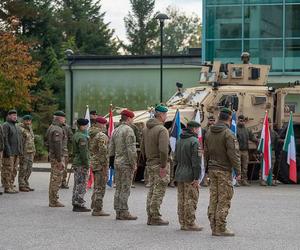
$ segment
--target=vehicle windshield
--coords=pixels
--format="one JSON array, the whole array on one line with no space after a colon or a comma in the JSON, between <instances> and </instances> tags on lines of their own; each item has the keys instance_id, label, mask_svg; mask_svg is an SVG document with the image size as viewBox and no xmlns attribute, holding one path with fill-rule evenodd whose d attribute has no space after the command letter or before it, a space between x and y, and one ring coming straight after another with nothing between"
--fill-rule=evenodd
<instances>
[{"instance_id":1,"label":"vehicle windshield","mask_svg":"<svg viewBox=\"0 0 300 250\"><path fill-rule=\"evenodd\" d=\"M186 89L180 92L178 92L169 99L167 103L168 106L177 105L197 105L197 103L201 104L201 103L208 94L208 91L204 88L192 88L190 89Z\"/></svg>"}]
</instances>

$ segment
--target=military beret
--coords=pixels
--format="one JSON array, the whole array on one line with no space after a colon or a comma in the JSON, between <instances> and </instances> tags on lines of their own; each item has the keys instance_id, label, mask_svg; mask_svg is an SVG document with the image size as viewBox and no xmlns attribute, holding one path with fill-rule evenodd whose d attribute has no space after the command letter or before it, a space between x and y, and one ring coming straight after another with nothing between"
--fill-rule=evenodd
<instances>
[{"instance_id":1,"label":"military beret","mask_svg":"<svg viewBox=\"0 0 300 250\"><path fill-rule=\"evenodd\" d=\"M15 114L17 114L17 111L14 109L8 111L8 115Z\"/></svg>"},{"instance_id":2,"label":"military beret","mask_svg":"<svg viewBox=\"0 0 300 250\"><path fill-rule=\"evenodd\" d=\"M187 127L192 128L199 128L201 126L200 123L199 123L196 121L192 120L187 123Z\"/></svg>"},{"instance_id":3,"label":"military beret","mask_svg":"<svg viewBox=\"0 0 300 250\"><path fill-rule=\"evenodd\" d=\"M65 117L66 116L64 112L62 111L56 111L55 113L54 111L54 116Z\"/></svg>"},{"instance_id":4,"label":"military beret","mask_svg":"<svg viewBox=\"0 0 300 250\"><path fill-rule=\"evenodd\" d=\"M208 116L208 120L215 120L214 116L213 115L209 115L211 116Z\"/></svg>"},{"instance_id":5,"label":"military beret","mask_svg":"<svg viewBox=\"0 0 300 250\"><path fill-rule=\"evenodd\" d=\"M238 119L243 120L245 120L245 116L244 115L240 115L239 114Z\"/></svg>"},{"instance_id":6,"label":"military beret","mask_svg":"<svg viewBox=\"0 0 300 250\"><path fill-rule=\"evenodd\" d=\"M225 113L229 115L232 115L232 111L228 108L223 108L219 111L222 113Z\"/></svg>"},{"instance_id":7,"label":"military beret","mask_svg":"<svg viewBox=\"0 0 300 250\"><path fill-rule=\"evenodd\" d=\"M103 124L107 124L107 120L103 117L102 116L98 116L95 121L98 123Z\"/></svg>"},{"instance_id":8,"label":"military beret","mask_svg":"<svg viewBox=\"0 0 300 250\"><path fill-rule=\"evenodd\" d=\"M162 105L159 105L155 107L155 111L157 112L161 112L164 113L168 112L168 108Z\"/></svg>"},{"instance_id":9,"label":"military beret","mask_svg":"<svg viewBox=\"0 0 300 250\"><path fill-rule=\"evenodd\" d=\"M89 122L89 120L88 119L80 118L78 119L77 120L77 125L80 126L84 126L88 124Z\"/></svg>"},{"instance_id":10,"label":"military beret","mask_svg":"<svg viewBox=\"0 0 300 250\"><path fill-rule=\"evenodd\" d=\"M250 57L250 53L248 52L242 52L241 57Z\"/></svg>"},{"instance_id":11,"label":"military beret","mask_svg":"<svg viewBox=\"0 0 300 250\"><path fill-rule=\"evenodd\" d=\"M121 113L121 115L124 115L128 117L133 118L135 116L133 112L127 109L123 110Z\"/></svg>"},{"instance_id":12,"label":"military beret","mask_svg":"<svg viewBox=\"0 0 300 250\"><path fill-rule=\"evenodd\" d=\"M25 120L23 121L27 120L31 120L34 118L30 115L24 115L22 118L22 120Z\"/></svg>"},{"instance_id":13,"label":"military beret","mask_svg":"<svg viewBox=\"0 0 300 250\"><path fill-rule=\"evenodd\" d=\"M90 113L90 115L97 115L97 111L95 110L91 110Z\"/></svg>"}]
</instances>

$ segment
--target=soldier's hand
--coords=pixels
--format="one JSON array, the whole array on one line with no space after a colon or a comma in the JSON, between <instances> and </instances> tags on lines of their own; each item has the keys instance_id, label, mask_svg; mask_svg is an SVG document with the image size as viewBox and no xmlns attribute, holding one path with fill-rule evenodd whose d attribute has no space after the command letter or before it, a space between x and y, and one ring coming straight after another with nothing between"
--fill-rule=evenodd
<instances>
[{"instance_id":1,"label":"soldier's hand","mask_svg":"<svg viewBox=\"0 0 300 250\"><path fill-rule=\"evenodd\" d=\"M167 169L165 168L160 167L160 171L159 174L161 178L164 178L167 174Z\"/></svg>"},{"instance_id":2,"label":"soldier's hand","mask_svg":"<svg viewBox=\"0 0 300 250\"><path fill-rule=\"evenodd\" d=\"M64 169L64 165L63 162L58 162L58 167L61 171L62 170Z\"/></svg>"},{"instance_id":3,"label":"soldier's hand","mask_svg":"<svg viewBox=\"0 0 300 250\"><path fill-rule=\"evenodd\" d=\"M237 175L239 176L236 176L236 180L239 181L241 180L241 175Z\"/></svg>"},{"instance_id":4,"label":"soldier's hand","mask_svg":"<svg viewBox=\"0 0 300 250\"><path fill-rule=\"evenodd\" d=\"M199 180L194 180L191 184L194 188L199 189L200 188L200 184Z\"/></svg>"}]
</instances>

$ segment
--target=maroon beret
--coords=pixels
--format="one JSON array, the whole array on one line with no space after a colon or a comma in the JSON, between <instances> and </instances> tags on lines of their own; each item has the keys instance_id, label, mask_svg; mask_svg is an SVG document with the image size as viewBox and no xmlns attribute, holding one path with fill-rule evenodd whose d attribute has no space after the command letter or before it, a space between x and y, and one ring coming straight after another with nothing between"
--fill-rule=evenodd
<instances>
[{"instance_id":1,"label":"maroon beret","mask_svg":"<svg viewBox=\"0 0 300 250\"><path fill-rule=\"evenodd\" d=\"M107 120L103 117L101 116L97 116L96 120L94 120L98 123L103 124L107 124Z\"/></svg>"},{"instance_id":2,"label":"maroon beret","mask_svg":"<svg viewBox=\"0 0 300 250\"><path fill-rule=\"evenodd\" d=\"M135 116L133 112L127 109L125 111L124 109L121 113L121 115L124 115L128 117L133 118Z\"/></svg>"}]
</instances>

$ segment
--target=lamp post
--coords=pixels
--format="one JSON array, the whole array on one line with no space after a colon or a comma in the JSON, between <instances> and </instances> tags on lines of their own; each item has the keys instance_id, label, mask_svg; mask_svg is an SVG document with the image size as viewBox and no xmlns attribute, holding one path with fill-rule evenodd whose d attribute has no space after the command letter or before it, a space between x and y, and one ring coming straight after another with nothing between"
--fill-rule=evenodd
<instances>
[{"instance_id":1,"label":"lamp post","mask_svg":"<svg viewBox=\"0 0 300 250\"><path fill-rule=\"evenodd\" d=\"M160 23L160 40L161 44L160 49L160 101L162 104L163 100L163 33L164 21L170 18L165 14L161 13L160 13L155 17Z\"/></svg>"},{"instance_id":2,"label":"lamp post","mask_svg":"<svg viewBox=\"0 0 300 250\"><path fill-rule=\"evenodd\" d=\"M71 49L67 49L65 52L66 58L67 56L68 63L68 67L70 75L70 122L69 120L71 128L73 128L73 118L74 120L73 113L74 113L73 106L73 87L74 89L73 82L73 71L72 66L74 62L74 53ZM69 58L72 58L70 61Z\"/></svg>"}]
</instances>

